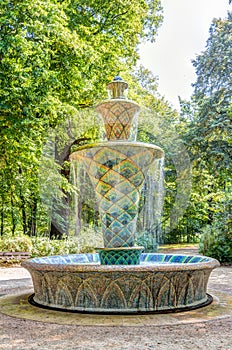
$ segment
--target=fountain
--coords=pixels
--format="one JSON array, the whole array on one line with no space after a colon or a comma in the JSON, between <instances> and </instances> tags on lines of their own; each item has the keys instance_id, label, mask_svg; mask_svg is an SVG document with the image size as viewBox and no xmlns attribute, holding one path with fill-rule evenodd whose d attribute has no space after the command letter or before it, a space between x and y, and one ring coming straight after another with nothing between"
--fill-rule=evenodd
<instances>
[{"instance_id":1,"label":"fountain","mask_svg":"<svg viewBox=\"0 0 232 350\"><path fill-rule=\"evenodd\" d=\"M194 255L175 255L152 253L143 253L143 247L136 246L135 241L137 216L140 196L147 173L155 160L163 157L163 150L156 146L135 141L137 120L140 108L136 103L125 98L124 93L128 86L120 77L116 77L108 86L111 98L97 106L97 110L102 116L105 126L107 141L80 147L70 155L70 159L82 165L88 174L95 191L99 209L104 243L104 248L96 248L97 253L91 254L78 254L37 258L26 261L22 264L31 274L33 281L35 294L29 298L34 305L62 310L81 312L134 314L132 313L165 312L195 308L209 304L213 298L206 293L208 279L212 270L219 265L218 261L208 257Z\"/></svg>"}]
</instances>

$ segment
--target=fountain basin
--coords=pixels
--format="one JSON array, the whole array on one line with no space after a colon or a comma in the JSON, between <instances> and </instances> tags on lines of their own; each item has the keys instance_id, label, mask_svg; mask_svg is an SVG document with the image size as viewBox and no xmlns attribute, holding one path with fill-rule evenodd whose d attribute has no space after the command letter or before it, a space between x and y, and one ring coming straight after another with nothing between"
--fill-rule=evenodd
<instances>
[{"instance_id":1,"label":"fountain basin","mask_svg":"<svg viewBox=\"0 0 232 350\"><path fill-rule=\"evenodd\" d=\"M39 306L77 312L112 313L126 314L183 310L200 307L211 302L206 292L208 279L212 270L219 266L219 262L212 258L194 255L177 255L149 253L140 256L140 265L100 265L99 254L79 254L38 258L27 260L22 264L31 274L34 286L33 302Z\"/></svg>"}]
</instances>

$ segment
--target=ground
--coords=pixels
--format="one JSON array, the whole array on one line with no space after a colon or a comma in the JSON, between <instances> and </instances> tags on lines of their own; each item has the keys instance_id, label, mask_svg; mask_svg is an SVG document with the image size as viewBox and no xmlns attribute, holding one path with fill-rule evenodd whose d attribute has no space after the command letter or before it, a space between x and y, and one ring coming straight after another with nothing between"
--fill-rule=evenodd
<instances>
[{"instance_id":1,"label":"ground","mask_svg":"<svg viewBox=\"0 0 232 350\"><path fill-rule=\"evenodd\" d=\"M77 350L97 349L138 350L148 350L152 349L167 350L171 348L174 350L198 349L223 350L232 350L232 336L231 332L232 326L232 319L225 319L204 323L158 327L95 327L69 326L65 325L49 324L13 318L5 315L1 315L0 331L0 349L9 350L33 350L37 349L44 350L62 349Z\"/></svg>"},{"instance_id":2,"label":"ground","mask_svg":"<svg viewBox=\"0 0 232 350\"><path fill-rule=\"evenodd\" d=\"M161 324L150 325L146 324L137 326L135 320L132 324L121 326L98 325L90 326L91 325L84 326L80 324L57 324L55 318L47 323L46 316L46 311L44 311L43 318L39 322L33 320L18 318L17 314L13 317L1 312L5 310L0 310L0 349L9 350L53 350L57 349L82 350L92 349L143 350L149 350L153 349L162 350L184 350L189 349L232 350L232 312L230 312L232 301L232 267L220 267L210 280L210 287L212 291L219 295L226 295L227 303L220 299L220 313L215 311L219 306L219 304L213 309L215 313L201 319L197 316L197 311L191 311L191 317L186 317L186 313L179 314L176 319L182 321L170 324L165 324L164 319L165 315L156 315ZM0 284L0 294L11 294L23 292L27 286L31 287L31 282L28 278L24 278L20 276L15 280L10 273L10 269L0 269L0 277L2 271L2 280ZM25 306L21 304L21 309Z\"/></svg>"}]
</instances>

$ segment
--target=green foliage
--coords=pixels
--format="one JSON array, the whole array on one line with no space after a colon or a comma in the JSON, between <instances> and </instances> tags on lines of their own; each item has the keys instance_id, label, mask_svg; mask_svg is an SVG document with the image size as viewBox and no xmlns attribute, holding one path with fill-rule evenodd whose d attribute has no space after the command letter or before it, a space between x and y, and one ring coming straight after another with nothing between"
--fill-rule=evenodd
<instances>
[{"instance_id":1,"label":"green foliage","mask_svg":"<svg viewBox=\"0 0 232 350\"><path fill-rule=\"evenodd\" d=\"M0 24L0 77L1 81L0 96L0 180L3 185L0 190L0 236L10 231L13 235L18 231L34 236L41 229L40 224L50 226L41 207L38 179L41 166L40 160L43 146L48 135L61 122L78 115L79 109L87 106L91 106L105 95L105 82L112 79L122 69L130 69L138 58L137 45L142 38L153 39L162 20L160 1L143 0L103 2L101 0L85 1L26 0L16 1L2 0L0 6L1 19ZM91 127L86 131L82 120L79 127L81 138L88 138ZM63 181L60 196L69 190L67 181ZM91 136L96 137L97 131L92 129ZM85 127L89 124L86 118ZM64 174L67 169L61 169Z\"/></svg>"},{"instance_id":2,"label":"green foliage","mask_svg":"<svg viewBox=\"0 0 232 350\"><path fill-rule=\"evenodd\" d=\"M33 248L31 252L31 256L34 257L54 255L58 255L73 254L78 253L80 248L77 239L71 238L66 239L62 240L52 240L46 237L32 237L32 240Z\"/></svg>"},{"instance_id":3,"label":"green foliage","mask_svg":"<svg viewBox=\"0 0 232 350\"><path fill-rule=\"evenodd\" d=\"M31 241L30 237L29 237L25 235L19 235L13 236L9 235L11 236L2 236L0 239L0 251L4 252L29 252L31 253L33 249L32 241Z\"/></svg>"},{"instance_id":4,"label":"green foliage","mask_svg":"<svg viewBox=\"0 0 232 350\"><path fill-rule=\"evenodd\" d=\"M199 252L207 256L213 257L214 258L218 260L222 263L228 263L232 264L232 232L226 232L217 227L216 225L212 226L207 225L203 228L201 242L199 246Z\"/></svg>"},{"instance_id":5,"label":"green foliage","mask_svg":"<svg viewBox=\"0 0 232 350\"><path fill-rule=\"evenodd\" d=\"M61 240L51 239L47 237L30 237L26 235L19 234L13 235L5 235L0 238L0 251L5 252L29 252L32 257L36 257L52 255L60 255L81 253L85 253L94 252L96 247L103 247L102 236L100 233L95 230L91 228L84 228L80 233L79 237L67 237Z\"/></svg>"},{"instance_id":6,"label":"green foliage","mask_svg":"<svg viewBox=\"0 0 232 350\"><path fill-rule=\"evenodd\" d=\"M200 245L200 252L208 256L211 256L217 259L223 263L232 263L232 222L231 209L232 199L230 191L221 200L214 209L214 213L212 219L212 224L204 226L202 230L202 235Z\"/></svg>"},{"instance_id":7,"label":"green foliage","mask_svg":"<svg viewBox=\"0 0 232 350\"><path fill-rule=\"evenodd\" d=\"M96 207L95 197L85 200L90 188L82 188L82 207L84 220L91 228L76 228L76 223L67 224L71 197L80 190L78 183L73 186L69 184L70 165L68 159L71 150L87 143L97 141L103 131L95 112L87 108L106 96L105 84L119 73L130 84L129 97L139 103L141 107L137 140L159 145L165 150L165 192L163 223L163 230L166 235L166 242L196 242L203 227L210 225L213 239L223 240L226 234L216 235L217 214L229 212L224 204L228 198L231 176L231 118L232 114L231 103L232 88L231 81L231 12L225 20L215 19L210 29L210 34L205 51L198 55L193 63L197 76L191 101L181 101L182 110L180 117L157 92L157 78L143 67L133 68L137 58L137 44L144 39L153 40L162 19L160 1L142 0L103 2L99 0L83 1L26 0L18 1L3 0L0 5L1 22L0 40L1 83L0 94L0 180L2 184L0 191L0 234L13 250L18 248L10 245L11 238L6 238L6 234L22 232L33 237L34 255L55 254L86 250L92 251L93 247L103 244L100 237L91 227L98 223L93 208ZM51 219L58 225L61 232L79 234L79 242L71 239L57 241L45 238L37 239L32 236L43 235L51 226ZM149 235L140 237L147 250L152 244Z\"/></svg>"},{"instance_id":8,"label":"green foliage","mask_svg":"<svg viewBox=\"0 0 232 350\"><path fill-rule=\"evenodd\" d=\"M217 221L218 212L226 216L229 211L225 203L231 200L229 197L231 180L231 159L232 155L231 138L232 133L231 124L231 98L232 94L231 73L232 69L231 60L231 56L232 38L230 34L232 29L232 18L230 12L226 19L214 19L209 32L210 35L204 52L203 52L192 62L196 70L197 77L194 87L195 89L190 102L181 101L181 115L179 128L191 158L192 164L192 191L190 204L185 216L188 217L187 226L188 231L194 229L197 235L203 227L209 227L205 236L207 241L211 230L212 234L211 239L216 242L217 237L223 241L222 235L216 233L218 228Z\"/></svg>"},{"instance_id":9,"label":"green foliage","mask_svg":"<svg viewBox=\"0 0 232 350\"><path fill-rule=\"evenodd\" d=\"M157 252L158 250L158 243L157 243L153 233L144 231L146 232L141 232L136 238L136 245L139 246L143 246L144 248L144 252Z\"/></svg>"}]
</instances>

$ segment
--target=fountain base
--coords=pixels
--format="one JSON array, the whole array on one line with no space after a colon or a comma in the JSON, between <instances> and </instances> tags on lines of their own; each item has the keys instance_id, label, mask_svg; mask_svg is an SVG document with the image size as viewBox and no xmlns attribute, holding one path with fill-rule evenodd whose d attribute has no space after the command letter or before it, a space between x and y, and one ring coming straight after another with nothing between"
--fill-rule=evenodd
<instances>
[{"instance_id":1,"label":"fountain base","mask_svg":"<svg viewBox=\"0 0 232 350\"><path fill-rule=\"evenodd\" d=\"M170 309L154 310L142 310L134 309L114 310L106 311L105 309L101 310L97 309L87 309L89 310L83 309L70 309L47 306L35 302L34 298L35 294L33 294L28 297L28 301L31 305L44 309L65 312L77 313L86 314L98 314L105 315L103 314L112 315L136 315L141 314L139 315L150 314L166 314L171 313L184 312L198 309L209 305L213 302L213 298L210 294L206 293L206 301L196 305Z\"/></svg>"},{"instance_id":2,"label":"fountain base","mask_svg":"<svg viewBox=\"0 0 232 350\"><path fill-rule=\"evenodd\" d=\"M140 265L100 265L99 254L81 254L61 256L54 256L43 258L36 258L23 262L23 266L30 272L33 280L35 294L33 298L34 302L40 306L69 311L103 313L108 314L115 313L119 314L161 312L191 309L203 306L210 302L206 293L208 280L212 270L219 265L218 261L209 257L199 256L159 254L150 253L141 255Z\"/></svg>"}]
</instances>

